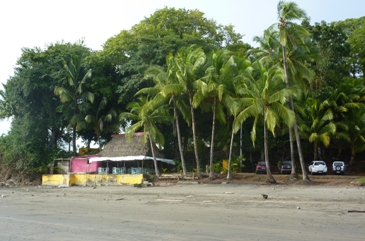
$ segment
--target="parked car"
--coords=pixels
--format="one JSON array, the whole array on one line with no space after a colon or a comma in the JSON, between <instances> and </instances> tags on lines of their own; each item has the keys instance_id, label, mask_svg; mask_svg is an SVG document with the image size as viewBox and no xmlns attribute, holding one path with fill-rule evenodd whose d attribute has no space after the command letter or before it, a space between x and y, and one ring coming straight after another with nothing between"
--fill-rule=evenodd
<instances>
[{"instance_id":1,"label":"parked car","mask_svg":"<svg viewBox=\"0 0 365 241\"><path fill-rule=\"evenodd\" d=\"M332 170L333 174L343 174L347 173L347 166L344 161L340 160L335 160L334 162L333 160L332 166Z\"/></svg>"},{"instance_id":2,"label":"parked car","mask_svg":"<svg viewBox=\"0 0 365 241\"><path fill-rule=\"evenodd\" d=\"M291 162L290 160L286 160L282 162L279 166L279 173L282 174L286 173L290 174L291 173L292 165L291 167Z\"/></svg>"},{"instance_id":3,"label":"parked car","mask_svg":"<svg viewBox=\"0 0 365 241\"><path fill-rule=\"evenodd\" d=\"M264 162L258 162L256 165L255 173L257 174L261 173L265 173L266 175L266 163Z\"/></svg>"},{"instance_id":4,"label":"parked car","mask_svg":"<svg viewBox=\"0 0 365 241\"><path fill-rule=\"evenodd\" d=\"M312 174L326 174L327 172L327 167L325 162L321 160L314 160L314 162L313 160L309 166L309 172Z\"/></svg>"}]
</instances>

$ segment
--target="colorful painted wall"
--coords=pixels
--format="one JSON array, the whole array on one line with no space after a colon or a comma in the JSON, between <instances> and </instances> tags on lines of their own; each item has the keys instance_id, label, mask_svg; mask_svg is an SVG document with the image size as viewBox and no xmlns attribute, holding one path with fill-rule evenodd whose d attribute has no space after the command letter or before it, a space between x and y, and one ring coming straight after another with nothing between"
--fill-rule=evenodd
<instances>
[{"instance_id":1,"label":"colorful painted wall","mask_svg":"<svg viewBox=\"0 0 365 241\"><path fill-rule=\"evenodd\" d=\"M71 160L71 172L76 173L96 173L98 172L98 168L101 167L101 162L93 162L89 164L88 163L88 159L92 157L96 157L98 155L89 155L91 156L87 156L73 157Z\"/></svg>"},{"instance_id":2,"label":"colorful painted wall","mask_svg":"<svg viewBox=\"0 0 365 241\"><path fill-rule=\"evenodd\" d=\"M70 175L62 174L47 174L42 175L42 185L59 186L69 186L70 180Z\"/></svg>"},{"instance_id":3,"label":"colorful painted wall","mask_svg":"<svg viewBox=\"0 0 365 241\"><path fill-rule=\"evenodd\" d=\"M121 174L117 175L103 174L79 174L75 173L75 174L64 175L60 174L48 175L42 175L42 185L57 186L71 186L75 185L80 186L95 186L106 185L104 186L111 185L125 185L142 184L143 180L143 174Z\"/></svg>"}]
</instances>

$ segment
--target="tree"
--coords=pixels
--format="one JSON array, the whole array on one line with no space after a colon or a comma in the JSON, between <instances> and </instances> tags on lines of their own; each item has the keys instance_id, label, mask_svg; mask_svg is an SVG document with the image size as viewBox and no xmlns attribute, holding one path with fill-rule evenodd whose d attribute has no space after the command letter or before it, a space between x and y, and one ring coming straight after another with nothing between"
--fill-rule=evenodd
<instances>
[{"instance_id":1,"label":"tree","mask_svg":"<svg viewBox=\"0 0 365 241\"><path fill-rule=\"evenodd\" d=\"M301 137L308 140L314 145L313 150L314 155L312 160L318 160L318 146L321 142L325 147L328 147L330 143L331 138L335 135L336 131L336 125L333 121L334 115L332 111L328 106L328 101L320 103L318 99L311 98L307 98L302 108L302 124L299 125L300 133Z\"/></svg>"},{"instance_id":2,"label":"tree","mask_svg":"<svg viewBox=\"0 0 365 241\"><path fill-rule=\"evenodd\" d=\"M55 86L61 84L62 80L59 74L64 59L68 60L69 56L80 52L85 51L85 47L79 43L74 44L62 42L48 45L44 50L37 47L32 49L23 47L21 56L17 62L14 75L10 77L4 86L3 99L2 105L6 106L6 112L3 112L5 118L12 117L11 129L4 142L17 148L4 147L3 155L10 158L8 161L13 162L14 166L21 167L26 171L36 171L52 162L57 157L55 153L61 153L59 149L63 144L62 139L64 135L63 131L69 120L66 120L64 113L59 112L60 104L53 91Z\"/></svg>"},{"instance_id":3,"label":"tree","mask_svg":"<svg viewBox=\"0 0 365 241\"><path fill-rule=\"evenodd\" d=\"M182 99L180 95L182 91L182 85L178 83L176 76L174 73L174 58L171 54L166 57L167 68L166 72L161 66L151 66L146 72L146 77L152 77L155 83L155 86L151 88L146 88L141 90L136 93L139 94L148 94L154 97L156 101L161 101L161 98L167 99L170 104L172 104L174 113L174 118L176 125L176 131L177 135L178 145L182 166L183 176L186 176L187 172L181 139L179 117L179 111L183 116L184 118L189 124L191 119L188 106L186 105L184 100Z\"/></svg>"},{"instance_id":4,"label":"tree","mask_svg":"<svg viewBox=\"0 0 365 241\"><path fill-rule=\"evenodd\" d=\"M304 11L298 7L296 3L292 2L288 2L280 1L277 7L279 23L277 24L279 31L279 39L282 49L283 63L285 78L286 87L289 88L290 87L288 74L287 63L286 49L289 46L295 50L299 44L303 44L305 42L305 38L309 36L308 30L292 21L298 20L302 20L306 19L306 15ZM303 176L303 180L310 181L310 180L306 171L301 145L299 134L298 126L294 118L294 129L300 162ZM293 99L289 98L290 107L295 114Z\"/></svg>"},{"instance_id":5,"label":"tree","mask_svg":"<svg viewBox=\"0 0 365 241\"><path fill-rule=\"evenodd\" d=\"M241 101L245 101L247 106L239 112L235 120L234 129L238 129L247 118L253 117L254 121L251 133L251 138L254 144L256 137L256 127L260 120L262 120L264 128L264 153L267 170L267 182L274 183L276 182L270 171L270 166L268 149L267 130L271 131L271 132L275 138L275 129L281 122L286 124L289 128L293 125L295 117L293 111L288 108L286 104L292 93L290 89L286 88L283 82L283 73L281 69L277 67L266 68L257 60L253 65L254 72L252 77L248 77L244 78L243 87L238 87L239 94L243 96Z\"/></svg>"},{"instance_id":6,"label":"tree","mask_svg":"<svg viewBox=\"0 0 365 241\"><path fill-rule=\"evenodd\" d=\"M194 96L194 100L193 100L195 108L199 106L205 100L209 106L211 106L213 114L212 125L211 137L210 150L210 172L209 176L212 180L214 176L213 155L214 151L215 133L216 119L220 120L221 122L225 123L225 115L223 109L223 103L225 98L229 91L233 91L233 83L232 78L234 77L230 72L231 65L235 64L233 58L227 50L219 50L211 53L211 66L207 68L205 76L200 80L197 81L197 90Z\"/></svg>"},{"instance_id":7,"label":"tree","mask_svg":"<svg viewBox=\"0 0 365 241\"><path fill-rule=\"evenodd\" d=\"M265 65L269 66L271 65L275 65L279 66L283 62L282 59L283 56L281 52L282 48L279 39L279 33L276 28L270 27L264 31L263 37L255 37L254 40L260 44L258 48L250 50L250 53L253 53L255 58ZM290 179L297 179L296 167L295 162L295 157L294 152L295 154L293 134L292 128L288 128L289 135L289 139L291 162L292 166L291 175Z\"/></svg>"},{"instance_id":8,"label":"tree","mask_svg":"<svg viewBox=\"0 0 365 241\"><path fill-rule=\"evenodd\" d=\"M183 93L186 93L188 96L190 108L191 116L191 121L193 136L194 146L194 150L197 168L197 173L199 179L201 176L200 163L198 151L197 147L197 143L195 122L194 111L194 106L196 106L193 102L193 97L196 91L195 85L197 80L198 80L203 76L204 72L203 68L206 60L206 56L202 49L199 47L193 45L187 48L181 48L175 56L174 59L174 66L175 66L173 74L175 75L179 83L182 87Z\"/></svg>"},{"instance_id":9,"label":"tree","mask_svg":"<svg viewBox=\"0 0 365 241\"><path fill-rule=\"evenodd\" d=\"M99 151L101 151L101 147L102 145L101 140L101 136L104 131L109 132L115 133L119 133L120 125L117 118L118 116L117 112L113 109L107 109L107 99L104 95L99 101L94 101L93 103L87 102L83 105L81 113L74 116L74 120L72 122L76 123L76 130L79 131L83 129L88 129L92 128L96 135L98 141L99 147Z\"/></svg>"},{"instance_id":10,"label":"tree","mask_svg":"<svg viewBox=\"0 0 365 241\"><path fill-rule=\"evenodd\" d=\"M119 115L119 120L122 121L125 119L132 120L132 124L126 128L126 136L130 139L136 131L142 128L144 133L143 142L146 143L148 138L150 145L153 157L155 170L155 174L160 177L160 173L157 164L153 143L164 144L164 137L162 133L158 129L157 123L167 123L172 121L171 117L166 111L165 106L155 102L150 101L147 97L140 96L137 101L129 103L128 106L130 112L124 112Z\"/></svg>"},{"instance_id":11,"label":"tree","mask_svg":"<svg viewBox=\"0 0 365 241\"><path fill-rule=\"evenodd\" d=\"M365 50L364 46L365 42L363 38L365 31L365 17L361 17L357 19L345 19L347 20L337 22L336 25L344 31L348 37L343 45L347 50L350 49L350 53L346 61L350 67L350 73L352 77L364 77L365 69Z\"/></svg>"},{"instance_id":12,"label":"tree","mask_svg":"<svg viewBox=\"0 0 365 241\"><path fill-rule=\"evenodd\" d=\"M233 91L226 93L226 96L223 101L229 115L233 116L233 119L231 129L231 135L229 147L228 167L227 174L227 179L232 179L232 155L234 136L242 127L243 122L249 117L251 117L250 115L240 120L240 122L237 122L237 117L240 112L245 108L251 104L250 100L246 98L242 98L241 92L245 90L247 86L243 80L247 78L251 80L251 74L252 70L251 63L248 58L240 56L236 56L233 63L230 64L228 72L230 73L232 77L231 79L233 87Z\"/></svg>"},{"instance_id":13,"label":"tree","mask_svg":"<svg viewBox=\"0 0 365 241\"><path fill-rule=\"evenodd\" d=\"M88 101L93 102L94 100L94 94L90 92L83 92L83 86L89 78L91 78L92 73L92 69L85 69L83 62L85 57L85 53L81 53L78 55L73 55L68 65L66 61L64 61L65 78L62 86L56 86L54 89L54 95L59 96L62 103L71 102L70 108L73 112L73 116L76 116L79 112L79 105L88 100ZM71 121L76 119L74 118L70 120L70 125L73 129L73 152L76 156L76 130L77 122Z\"/></svg>"},{"instance_id":14,"label":"tree","mask_svg":"<svg viewBox=\"0 0 365 241\"><path fill-rule=\"evenodd\" d=\"M350 166L354 163L355 154L364 151L363 146L364 137L363 129L364 98L363 99L365 89L362 79L352 78L347 78L346 81L342 82L337 89L331 92L329 97L323 102L327 104L327 108L330 108L334 114L334 121L336 125L336 134L334 137L334 142L336 142L340 154L344 147L349 147L351 155L350 160Z\"/></svg>"},{"instance_id":15,"label":"tree","mask_svg":"<svg viewBox=\"0 0 365 241\"><path fill-rule=\"evenodd\" d=\"M347 119L348 123L348 129L346 129L347 138L345 140L350 150L351 155L349 164L350 166L354 164L355 160L355 155L364 151L365 151L365 110L363 106L359 109L352 109L351 108L349 117L353 117Z\"/></svg>"},{"instance_id":16,"label":"tree","mask_svg":"<svg viewBox=\"0 0 365 241\"><path fill-rule=\"evenodd\" d=\"M180 48L192 45L201 46L204 52L210 52L226 44L234 48L243 49L241 41L242 35L236 33L231 25L225 26L217 24L214 20L207 19L202 11L196 10L177 9L165 7L156 11L128 30L123 30L118 34L108 39L104 45L103 50L99 53L101 57L109 61L113 66L117 73L121 75L119 85L117 90L122 104L126 104L134 99L134 94L139 90L145 87L150 87L149 82L144 79L144 72L148 69L150 65L158 65L164 67L166 64L166 56L169 54L176 54Z\"/></svg>"},{"instance_id":17,"label":"tree","mask_svg":"<svg viewBox=\"0 0 365 241\"><path fill-rule=\"evenodd\" d=\"M330 93L332 89L336 89L345 77L349 76L350 68L348 61L348 57L350 56L350 46L348 42L348 37L345 33L343 28L336 22L329 24L323 21L320 23L316 23L312 26L305 22L304 24L309 30L312 36L311 41L319 47L319 52L320 58L311 66L316 72L316 78L315 78L311 88L315 91L317 95L322 95L322 98L326 98L326 94Z\"/></svg>"}]
</instances>

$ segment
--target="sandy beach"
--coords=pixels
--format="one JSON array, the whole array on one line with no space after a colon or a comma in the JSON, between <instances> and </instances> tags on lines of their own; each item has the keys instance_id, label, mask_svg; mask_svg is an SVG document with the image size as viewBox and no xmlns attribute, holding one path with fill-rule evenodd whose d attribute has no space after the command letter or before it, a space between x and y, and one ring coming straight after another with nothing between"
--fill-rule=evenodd
<instances>
[{"instance_id":1,"label":"sandy beach","mask_svg":"<svg viewBox=\"0 0 365 241\"><path fill-rule=\"evenodd\" d=\"M338 186L309 186L214 184L178 184L140 188L131 186L73 187L64 188L37 186L5 188L0 188L0 240L8 241L27 240L364 240L365 231L364 227L365 213L359 212L365 210L365 191L364 187ZM268 198L264 199L261 194L267 194Z\"/></svg>"}]
</instances>

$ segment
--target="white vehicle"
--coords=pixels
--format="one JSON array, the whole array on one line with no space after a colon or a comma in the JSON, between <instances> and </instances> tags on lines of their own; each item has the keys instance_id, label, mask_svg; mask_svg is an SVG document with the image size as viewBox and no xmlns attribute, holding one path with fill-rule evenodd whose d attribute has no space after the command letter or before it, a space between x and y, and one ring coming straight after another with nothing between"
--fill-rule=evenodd
<instances>
[{"instance_id":1,"label":"white vehicle","mask_svg":"<svg viewBox=\"0 0 365 241\"><path fill-rule=\"evenodd\" d=\"M309 172L312 174L316 173L317 174L326 174L327 172L327 167L325 162L321 160L314 160L314 162L313 160L309 166Z\"/></svg>"},{"instance_id":2,"label":"white vehicle","mask_svg":"<svg viewBox=\"0 0 365 241\"><path fill-rule=\"evenodd\" d=\"M347 166L343 161L339 160L335 161L334 161L332 165L332 172L335 174L346 174L347 172Z\"/></svg>"}]
</instances>

